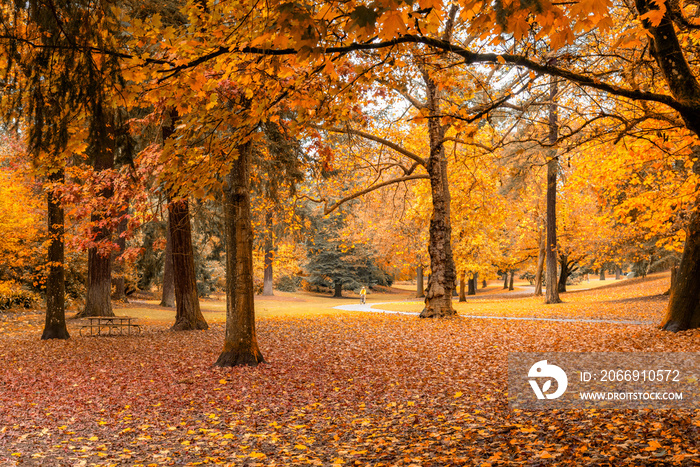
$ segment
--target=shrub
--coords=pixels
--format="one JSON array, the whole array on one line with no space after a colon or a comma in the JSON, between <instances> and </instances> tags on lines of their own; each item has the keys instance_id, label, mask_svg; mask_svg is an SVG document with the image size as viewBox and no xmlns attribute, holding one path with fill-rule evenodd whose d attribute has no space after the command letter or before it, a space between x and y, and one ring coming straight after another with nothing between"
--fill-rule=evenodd
<instances>
[{"instance_id":1,"label":"shrub","mask_svg":"<svg viewBox=\"0 0 700 467\"><path fill-rule=\"evenodd\" d=\"M275 288L278 290L288 292L295 292L301 287L302 283L302 278L298 276L283 275L276 280Z\"/></svg>"},{"instance_id":2,"label":"shrub","mask_svg":"<svg viewBox=\"0 0 700 467\"><path fill-rule=\"evenodd\" d=\"M30 291L22 289L15 281L7 281L5 282L0 282L0 310L6 310L14 306L21 306L25 308L29 308L38 301L38 296L34 293Z\"/></svg>"}]
</instances>

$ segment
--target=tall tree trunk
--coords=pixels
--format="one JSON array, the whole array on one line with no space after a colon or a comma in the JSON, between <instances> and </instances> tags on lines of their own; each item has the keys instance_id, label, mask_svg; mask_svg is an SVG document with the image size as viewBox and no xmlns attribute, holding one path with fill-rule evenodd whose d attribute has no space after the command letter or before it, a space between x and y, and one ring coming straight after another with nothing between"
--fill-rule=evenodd
<instances>
[{"instance_id":1,"label":"tall tree trunk","mask_svg":"<svg viewBox=\"0 0 700 467\"><path fill-rule=\"evenodd\" d=\"M696 210L692 215L686 231L686 239L680 263L671 289L667 311L663 324L663 329L669 331L676 332L700 327L700 210Z\"/></svg>"},{"instance_id":2,"label":"tall tree trunk","mask_svg":"<svg viewBox=\"0 0 700 467\"><path fill-rule=\"evenodd\" d=\"M427 107L433 116L428 118L428 129L430 145L430 154L426 166L430 179L433 210L429 228L429 252L431 263L431 273L425 299L425 307L419 316L422 318L451 316L457 314L452 306L452 298L456 280L456 271L452 252L451 233L450 195L447 174L447 160L444 153L444 146L445 128L441 123L439 115L439 92L437 86L424 67L422 71L427 93Z\"/></svg>"},{"instance_id":3,"label":"tall tree trunk","mask_svg":"<svg viewBox=\"0 0 700 467\"><path fill-rule=\"evenodd\" d=\"M462 270L460 275L459 296L459 302L464 302L466 301L465 288L465 283L466 271Z\"/></svg>"},{"instance_id":4,"label":"tall tree trunk","mask_svg":"<svg viewBox=\"0 0 700 467\"><path fill-rule=\"evenodd\" d=\"M544 265L546 250L545 251L546 245L544 237L540 232L540 237L538 257L536 273L535 278L535 289L534 296L542 296L542 292Z\"/></svg>"},{"instance_id":5,"label":"tall tree trunk","mask_svg":"<svg viewBox=\"0 0 700 467\"><path fill-rule=\"evenodd\" d=\"M273 251L272 212L268 211L266 214L266 227L267 231L266 233L265 248L264 265L263 296L273 296Z\"/></svg>"},{"instance_id":6,"label":"tall tree trunk","mask_svg":"<svg viewBox=\"0 0 700 467\"><path fill-rule=\"evenodd\" d=\"M124 267L123 260L119 256L124 253L126 246L126 239L123 234L126 232L128 220L126 216L127 212L124 211L117 229L115 243L118 247L118 250L115 250L112 255L114 292L111 299L124 302L127 302L126 289L126 281L124 273Z\"/></svg>"},{"instance_id":7,"label":"tall tree trunk","mask_svg":"<svg viewBox=\"0 0 700 467\"><path fill-rule=\"evenodd\" d=\"M41 339L66 339L70 337L66 326L65 315L64 231L64 211L55 197L52 190L49 190L47 196L48 232L49 244L47 257L49 266L46 289L46 304L45 325ZM53 183L62 183L64 179L64 169L49 174L48 180Z\"/></svg>"},{"instance_id":8,"label":"tall tree trunk","mask_svg":"<svg viewBox=\"0 0 700 467\"><path fill-rule=\"evenodd\" d=\"M510 277L508 290L511 291L515 290L514 289L514 270L511 270L510 273Z\"/></svg>"},{"instance_id":9,"label":"tall tree trunk","mask_svg":"<svg viewBox=\"0 0 700 467\"><path fill-rule=\"evenodd\" d=\"M114 316L111 304L111 252L104 253L93 247L88 250L88 273L85 308L75 317L100 316ZM113 169L114 163L115 136L114 131L114 116L106 112L98 92L91 106L91 143L88 149L93 159L93 168L97 172ZM95 242L109 240L111 232L105 227L92 227ZM94 226L99 224L107 215L103 212L96 212L91 215L91 221ZM99 198L108 199L113 196L113 190L110 186L101 190L98 194Z\"/></svg>"},{"instance_id":10,"label":"tall tree trunk","mask_svg":"<svg viewBox=\"0 0 700 467\"><path fill-rule=\"evenodd\" d=\"M176 331L191 330L203 330L209 328L201 312L198 297L191 232L189 208L187 200L171 201L168 206L169 214L169 224L172 243L172 253L176 306L176 320L171 329Z\"/></svg>"},{"instance_id":11,"label":"tall tree trunk","mask_svg":"<svg viewBox=\"0 0 700 467\"><path fill-rule=\"evenodd\" d=\"M416 292L416 296L417 298L421 298L425 297L424 277L423 272L423 267L418 265L417 269Z\"/></svg>"},{"instance_id":12,"label":"tall tree trunk","mask_svg":"<svg viewBox=\"0 0 700 467\"><path fill-rule=\"evenodd\" d=\"M476 295L476 277L473 277L468 280L468 290L467 294L470 295Z\"/></svg>"},{"instance_id":13,"label":"tall tree trunk","mask_svg":"<svg viewBox=\"0 0 700 467\"><path fill-rule=\"evenodd\" d=\"M475 272L473 276L474 288L474 295L476 295L478 288L478 272L476 274Z\"/></svg>"},{"instance_id":14,"label":"tall tree trunk","mask_svg":"<svg viewBox=\"0 0 700 467\"><path fill-rule=\"evenodd\" d=\"M176 306L175 291L173 268L173 256L172 239L170 231L170 219L166 223L166 247L164 252L163 269L162 292L162 298L159 306L172 308Z\"/></svg>"},{"instance_id":15,"label":"tall tree trunk","mask_svg":"<svg viewBox=\"0 0 700 467\"><path fill-rule=\"evenodd\" d=\"M615 265L615 280L620 280L622 275L621 265Z\"/></svg>"},{"instance_id":16,"label":"tall tree trunk","mask_svg":"<svg viewBox=\"0 0 700 467\"><path fill-rule=\"evenodd\" d=\"M558 257L556 221L556 207L558 164L557 150L553 147L548 153L547 169L546 216L546 291L545 304L560 303L557 285L557 267ZM558 91L557 78L551 76L550 84L549 129L549 142L553 145L557 143L558 137L557 107L555 101Z\"/></svg>"},{"instance_id":17,"label":"tall tree trunk","mask_svg":"<svg viewBox=\"0 0 700 467\"><path fill-rule=\"evenodd\" d=\"M504 283L503 290L508 289L508 282L509 274L507 270L504 274Z\"/></svg>"},{"instance_id":18,"label":"tall tree trunk","mask_svg":"<svg viewBox=\"0 0 700 467\"><path fill-rule=\"evenodd\" d=\"M227 185L224 196L225 227L227 248L226 261L226 285L227 307L225 339L223 349L215 364L221 367L229 367L243 365L254 366L265 361L258 347L255 326L255 312L254 307L252 246L253 242L249 182L249 168L252 144L249 142L239 146L239 154L227 178Z\"/></svg>"},{"instance_id":19,"label":"tall tree trunk","mask_svg":"<svg viewBox=\"0 0 700 467\"><path fill-rule=\"evenodd\" d=\"M605 268L603 267L601 267L600 270L599 280L603 281L606 280L605 272Z\"/></svg>"},{"instance_id":20,"label":"tall tree trunk","mask_svg":"<svg viewBox=\"0 0 700 467\"><path fill-rule=\"evenodd\" d=\"M338 281L335 281L334 284L334 293L333 297L336 298L342 298L342 282Z\"/></svg>"},{"instance_id":21,"label":"tall tree trunk","mask_svg":"<svg viewBox=\"0 0 700 467\"><path fill-rule=\"evenodd\" d=\"M560 273L558 283L558 293L562 293L566 292L566 284L568 277L569 273L568 266L568 256L562 256L559 261L560 265Z\"/></svg>"}]
</instances>

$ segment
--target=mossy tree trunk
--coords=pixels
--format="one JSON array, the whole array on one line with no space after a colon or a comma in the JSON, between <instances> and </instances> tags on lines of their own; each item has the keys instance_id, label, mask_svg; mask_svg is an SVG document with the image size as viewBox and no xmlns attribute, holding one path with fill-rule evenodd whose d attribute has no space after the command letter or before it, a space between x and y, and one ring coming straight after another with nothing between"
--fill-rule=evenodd
<instances>
[{"instance_id":1,"label":"mossy tree trunk","mask_svg":"<svg viewBox=\"0 0 700 467\"><path fill-rule=\"evenodd\" d=\"M429 227L429 244L428 248L431 262L430 266L431 272L425 298L425 307L419 316L423 318L451 316L457 314L452 306L452 298L456 280L456 271L452 252L451 231L450 195L447 174L447 161L444 151L445 128L442 124L439 115L439 91L437 85L431 78L426 70L422 69L423 78L426 85L427 97L427 108L433 116L428 119L428 130L430 146L430 153L427 163L427 170L430 180L433 210Z\"/></svg>"},{"instance_id":2,"label":"mossy tree trunk","mask_svg":"<svg viewBox=\"0 0 700 467\"><path fill-rule=\"evenodd\" d=\"M249 168L252 144L249 142L239 147L239 153L228 176L224 196L225 229L226 237L226 285L227 307L225 339L223 349L215 364L216 366L227 367L246 365L254 366L265 361L259 349L256 336L253 285L253 272L252 249L253 239L249 183Z\"/></svg>"}]
</instances>

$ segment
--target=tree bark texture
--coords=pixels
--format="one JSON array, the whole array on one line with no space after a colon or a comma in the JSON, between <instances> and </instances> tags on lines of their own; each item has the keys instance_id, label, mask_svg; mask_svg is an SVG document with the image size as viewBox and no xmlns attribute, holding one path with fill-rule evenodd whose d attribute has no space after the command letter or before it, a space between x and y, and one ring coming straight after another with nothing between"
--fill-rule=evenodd
<instances>
[{"instance_id":1,"label":"tree bark texture","mask_svg":"<svg viewBox=\"0 0 700 467\"><path fill-rule=\"evenodd\" d=\"M273 236L272 227L273 225L272 212L268 211L266 214L266 228L267 228L265 244L264 267L263 292L262 293L263 296L274 296L273 287Z\"/></svg>"},{"instance_id":2,"label":"tree bark texture","mask_svg":"<svg viewBox=\"0 0 700 467\"><path fill-rule=\"evenodd\" d=\"M535 277L535 289L534 296L542 296L544 265L546 253L546 244L544 236L540 235L540 244L538 256L537 267Z\"/></svg>"},{"instance_id":3,"label":"tree bark texture","mask_svg":"<svg viewBox=\"0 0 700 467\"><path fill-rule=\"evenodd\" d=\"M556 213L557 179L558 173L558 163L557 150L554 148L549 151L547 165L546 216L546 289L545 304L551 304L560 303L557 285L557 265L558 259ZM556 144L558 137L557 107L555 101L558 91L556 77L550 77L550 86L549 127L549 141L552 145Z\"/></svg>"},{"instance_id":4,"label":"tree bark texture","mask_svg":"<svg viewBox=\"0 0 700 467\"><path fill-rule=\"evenodd\" d=\"M209 328L201 312L198 298L190 221L189 206L187 200L170 201L168 208L169 212L169 224L172 243L172 255L176 305L176 320L171 329L176 331L191 330L203 330Z\"/></svg>"},{"instance_id":5,"label":"tree bark texture","mask_svg":"<svg viewBox=\"0 0 700 467\"><path fill-rule=\"evenodd\" d=\"M244 365L254 366L265 361L258 347L255 325L252 248L253 242L249 182L249 168L252 144L249 142L239 147L239 154L228 177L224 197L225 228L226 236L226 282L227 310L225 339L223 349L215 365L222 367L228 367Z\"/></svg>"},{"instance_id":6,"label":"tree bark texture","mask_svg":"<svg viewBox=\"0 0 700 467\"><path fill-rule=\"evenodd\" d=\"M172 308L176 306L175 291L173 268L173 255L172 240L170 230L170 221L168 220L166 224L166 247L164 252L163 269L162 292L162 298L160 304L161 307L168 307Z\"/></svg>"},{"instance_id":7,"label":"tree bark texture","mask_svg":"<svg viewBox=\"0 0 700 467\"><path fill-rule=\"evenodd\" d=\"M104 253L93 247L88 250L88 273L85 308L75 317L102 316L114 316L111 304L111 252ZM92 105L90 145L88 149L93 159L93 167L96 172L113 169L114 165L114 157L115 141L113 115L108 115L99 97L95 96L95 101ZM108 228L99 226L92 229L95 243L110 239L111 233ZM98 195L102 199L112 198L113 190L110 186L101 190ZM91 222L95 225L104 220L104 214L99 212L91 214Z\"/></svg>"},{"instance_id":8,"label":"tree bark texture","mask_svg":"<svg viewBox=\"0 0 700 467\"><path fill-rule=\"evenodd\" d=\"M700 136L700 84L688 63L679 42L672 16L672 8L667 8L664 16L655 28L647 19L642 22L652 37L650 52L657 62L670 91L677 100L686 105L686 109L678 111L690 130ZM700 327L700 213L697 208L692 215L686 231L686 241L678 270L676 283L672 285L666 316L664 320L663 329L675 332ZM636 6L641 16L653 9L660 8L651 0L636 0Z\"/></svg>"},{"instance_id":9,"label":"tree bark texture","mask_svg":"<svg viewBox=\"0 0 700 467\"><path fill-rule=\"evenodd\" d=\"M508 289L509 291L513 291L514 289L514 270L511 270L510 273L509 285Z\"/></svg>"},{"instance_id":10,"label":"tree bark texture","mask_svg":"<svg viewBox=\"0 0 700 467\"><path fill-rule=\"evenodd\" d=\"M460 275L459 294L459 302L465 302L466 300L465 287L465 282L466 272L462 271Z\"/></svg>"},{"instance_id":11,"label":"tree bark texture","mask_svg":"<svg viewBox=\"0 0 700 467\"><path fill-rule=\"evenodd\" d=\"M472 277L472 278L468 280L468 290L467 294L470 295L476 295L476 285L477 287L476 277Z\"/></svg>"},{"instance_id":12,"label":"tree bark texture","mask_svg":"<svg viewBox=\"0 0 700 467\"><path fill-rule=\"evenodd\" d=\"M600 270L599 280L603 281L606 280L605 269L604 267L601 267Z\"/></svg>"},{"instance_id":13,"label":"tree bark texture","mask_svg":"<svg viewBox=\"0 0 700 467\"><path fill-rule=\"evenodd\" d=\"M423 272L423 267L418 265L417 269L416 290L416 296L417 298L421 298L425 297L424 277Z\"/></svg>"},{"instance_id":14,"label":"tree bark texture","mask_svg":"<svg viewBox=\"0 0 700 467\"><path fill-rule=\"evenodd\" d=\"M425 307L419 316L423 318L451 316L457 314L452 306L452 298L456 280L456 271L452 252L450 206L451 201L447 173L447 161L444 151L445 128L441 123L439 116L438 89L435 83L429 76L426 70L422 70L427 93L427 107L434 116L428 118L428 124L430 147L430 154L426 166L430 179L433 209L429 229L429 252L431 263L431 273L425 298Z\"/></svg>"},{"instance_id":15,"label":"tree bark texture","mask_svg":"<svg viewBox=\"0 0 700 467\"><path fill-rule=\"evenodd\" d=\"M507 270L504 274L504 283L503 290L508 289L508 279L509 275Z\"/></svg>"},{"instance_id":16,"label":"tree bark texture","mask_svg":"<svg viewBox=\"0 0 700 467\"><path fill-rule=\"evenodd\" d=\"M568 266L568 256L562 256L559 261L560 267L560 273L558 283L558 293L562 293L566 292L566 284L568 277L569 273Z\"/></svg>"},{"instance_id":17,"label":"tree bark texture","mask_svg":"<svg viewBox=\"0 0 700 467\"><path fill-rule=\"evenodd\" d=\"M664 330L676 332L700 327L700 211L696 210L692 216L687 229L686 241L679 266L672 285L668 304L667 313L662 326Z\"/></svg>"},{"instance_id":18,"label":"tree bark texture","mask_svg":"<svg viewBox=\"0 0 700 467\"><path fill-rule=\"evenodd\" d=\"M615 280L620 280L622 276L622 271L621 266L617 265L615 267Z\"/></svg>"},{"instance_id":19,"label":"tree bark texture","mask_svg":"<svg viewBox=\"0 0 700 467\"><path fill-rule=\"evenodd\" d=\"M334 292L333 297L336 298L342 298L342 282L337 281L335 282L334 283Z\"/></svg>"},{"instance_id":20,"label":"tree bark texture","mask_svg":"<svg viewBox=\"0 0 700 467\"><path fill-rule=\"evenodd\" d=\"M48 261L49 265L46 289L46 304L45 325L41 339L66 339L70 337L66 326L65 315L65 291L64 250L64 211L50 190L47 195L48 235L50 242L48 248ZM55 183L64 182L64 170L61 169L49 175L49 181Z\"/></svg>"}]
</instances>

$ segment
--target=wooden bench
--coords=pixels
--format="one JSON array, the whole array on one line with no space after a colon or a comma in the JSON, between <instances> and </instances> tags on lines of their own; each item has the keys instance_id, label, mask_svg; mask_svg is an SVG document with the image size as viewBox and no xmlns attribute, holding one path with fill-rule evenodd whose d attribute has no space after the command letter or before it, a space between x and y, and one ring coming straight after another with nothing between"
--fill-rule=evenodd
<instances>
[{"instance_id":1,"label":"wooden bench","mask_svg":"<svg viewBox=\"0 0 700 467\"><path fill-rule=\"evenodd\" d=\"M87 332L89 329L89 335L96 336L131 335L133 329L137 335L141 333L141 326L134 323L136 318L125 316L100 316L98 317L86 317L90 324L84 325L80 328L80 335L83 336L83 331ZM125 334L124 330L128 331Z\"/></svg>"}]
</instances>

